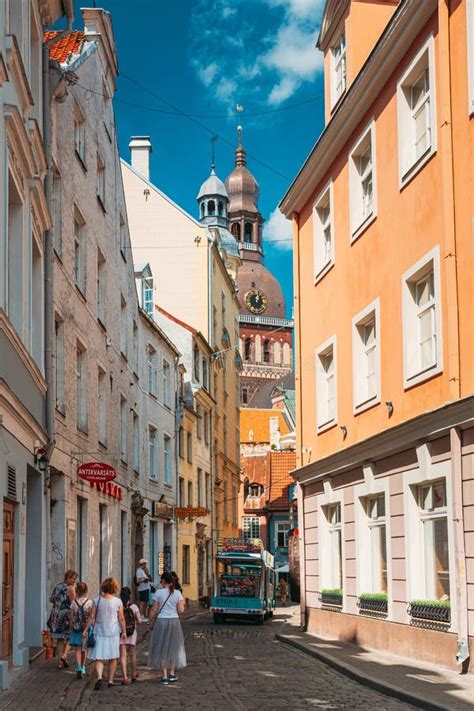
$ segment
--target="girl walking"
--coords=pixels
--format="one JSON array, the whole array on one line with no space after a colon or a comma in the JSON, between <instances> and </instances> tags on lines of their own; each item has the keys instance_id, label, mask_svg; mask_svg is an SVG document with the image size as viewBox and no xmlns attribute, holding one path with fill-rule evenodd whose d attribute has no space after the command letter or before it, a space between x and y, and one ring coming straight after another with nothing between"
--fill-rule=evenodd
<instances>
[{"instance_id":1,"label":"girl walking","mask_svg":"<svg viewBox=\"0 0 474 711\"><path fill-rule=\"evenodd\" d=\"M68 570L65 574L64 581L55 586L50 598L50 601L53 605L48 622L48 626L51 632L52 639L57 641L58 670L69 667L67 659L69 651L70 621L70 606L75 597L74 585L78 576L77 572L73 570Z\"/></svg>"},{"instance_id":2,"label":"girl walking","mask_svg":"<svg viewBox=\"0 0 474 711\"><path fill-rule=\"evenodd\" d=\"M129 657L131 665L131 681L134 682L138 678L136 653L137 635L137 627L141 622L140 612L138 606L130 602L131 592L130 588L125 587L120 590L120 596L123 606L126 631L126 640L120 644L120 656L123 678L122 684L126 685L130 683L130 679L127 674L127 656Z\"/></svg>"},{"instance_id":3,"label":"girl walking","mask_svg":"<svg viewBox=\"0 0 474 711\"><path fill-rule=\"evenodd\" d=\"M91 611L93 606L93 602L87 595L88 588L86 582L78 582L76 585L76 599L71 603L70 610L70 646L75 650L76 668L77 679L82 679L85 675L85 663L87 655L87 637L82 636L88 623Z\"/></svg>"},{"instance_id":4,"label":"girl walking","mask_svg":"<svg viewBox=\"0 0 474 711\"><path fill-rule=\"evenodd\" d=\"M185 667L187 663L182 629L179 614L184 613L185 603L181 592L175 589L172 577L170 573L165 572L161 577L161 588L156 591L153 596L153 603L148 628L152 630L150 639L148 663L150 668L162 668L162 677L159 683L165 685L177 681L176 670Z\"/></svg>"},{"instance_id":5,"label":"girl walking","mask_svg":"<svg viewBox=\"0 0 474 711\"><path fill-rule=\"evenodd\" d=\"M94 625L95 644L88 657L95 662L97 680L94 687L96 691L101 690L104 665L108 661L108 687L113 686L114 677L120 653L120 642L124 643L126 639L124 614L122 601L116 597L119 587L118 582L112 577L108 577L101 583L101 595L95 599L90 618L82 636L87 637L89 626Z\"/></svg>"}]
</instances>

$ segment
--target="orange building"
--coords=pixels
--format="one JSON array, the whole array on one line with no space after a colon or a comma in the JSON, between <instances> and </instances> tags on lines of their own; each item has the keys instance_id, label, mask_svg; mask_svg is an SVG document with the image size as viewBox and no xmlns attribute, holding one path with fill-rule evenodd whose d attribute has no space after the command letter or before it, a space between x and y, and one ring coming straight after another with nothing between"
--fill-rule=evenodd
<instances>
[{"instance_id":1,"label":"orange building","mask_svg":"<svg viewBox=\"0 0 474 711\"><path fill-rule=\"evenodd\" d=\"M473 229L474 3L458 0L403 0L399 2L368 0L327 0L317 47L325 54L326 126L282 201L281 210L294 224L296 344L297 480L301 486L298 507L300 520L303 620L310 631L433 662L454 666L457 657L467 667L474 626L474 416Z\"/></svg>"}]
</instances>

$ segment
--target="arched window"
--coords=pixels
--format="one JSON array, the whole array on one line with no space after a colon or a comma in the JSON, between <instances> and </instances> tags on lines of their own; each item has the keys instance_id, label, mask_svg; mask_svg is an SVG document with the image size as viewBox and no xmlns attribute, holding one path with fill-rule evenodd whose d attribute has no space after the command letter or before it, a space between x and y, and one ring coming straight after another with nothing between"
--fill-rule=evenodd
<instances>
[{"instance_id":1,"label":"arched window","mask_svg":"<svg viewBox=\"0 0 474 711\"><path fill-rule=\"evenodd\" d=\"M247 388L243 388L242 391L242 404L248 404L248 390Z\"/></svg>"},{"instance_id":2,"label":"arched window","mask_svg":"<svg viewBox=\"0 0 474 711\"><path fill-rule=\"evenodd\" d=\"M257 363L261 363L262 361L262 352L261 337L258 333L255 337L255 362Z\"/></svg>"},{"instance_id":3,"label":"arched window","mask_svg":"<svg viewBox=\"0 0 474 711\"><path fill-rule=\"evenodd\" d=\"M253 233L252 223L247 222L245 223L244 234L244 241L247 242L252 242L252 231Z\"/></svg>"},{"instance_id":4,"label":"arched window","mask_svg":"<svg viewBox=\"0 0 474 711\"><path fill-rule=\"evenodd\" d=\"M241 240L241 227L239 223L233 223L231 227L231 231L232 235L236 238L237 242Z\"/></svg>"},{"instance_id":5,"label":"arched window","mask_svg":"<svg viewBox=\"0 0 474 711\"><path fill-rule=\"evenodd\" d=\"M201 203L200 210L201 218L203 218L205 213L205 208L204 203Z\"/></svg>"},{"instance_id":6,"label":"arched window","mask_svg":"<svg viewBox=\"0 0 474 711\"><path fill-rule=\"evenodd\" d=\"M274 354L273 360L275 364L279 365L281 364L282 356L282 352L281 345L279 341L275 341L273 348L273 356Z\"/></svg>"},{"instance_id":7,"label":"arched window","mask_svg":"<svg viewBox=\"0 0 474 711\"><path fill-rule=\"evenodd\" d=\"M215 215L215 209L216 211L215 205L215 201L213 200L209 200L207 204L208 211L208 215Z\"/></svg>"},{"instance_id":8,"label":"arched window","mask_svg":"<svg viewBox=\"0 0 474 711\"><path fill-rule=\"evenodd\" d=\"M284 342L283 347L283 364L286 365L291 365L291 349L289 344Z\"/></svg>"},{"instance_id":9,"label":"arched window","mask_svg":"<svg viewBox=\"0 0 474 711\"><path fill-rule=\"evenodd\" d=\"M244 346L244 359L245 361L249 361L251 356L251 340L249 337L245 339Z\"/></svg>"},{"instance_id":10,"label":"arched window","mask_svg":"<svg viewBox=\"0 0 474 711\"><path fill-rule=\"evenodd\" d=\"M221 216L223 215L223 203L222 201L218 201L218 215Z\"/></svg>"},{"instance_id":11,"label":"arched window","mask_svg":"<svg viewBox=\"0 0 474 711\"><path fill-rule=\"evenodd\" d=\"M270 341L267 339L264 340L263 349L263 357L264 363L270 363Z\"/></svg>"}]
</instances>

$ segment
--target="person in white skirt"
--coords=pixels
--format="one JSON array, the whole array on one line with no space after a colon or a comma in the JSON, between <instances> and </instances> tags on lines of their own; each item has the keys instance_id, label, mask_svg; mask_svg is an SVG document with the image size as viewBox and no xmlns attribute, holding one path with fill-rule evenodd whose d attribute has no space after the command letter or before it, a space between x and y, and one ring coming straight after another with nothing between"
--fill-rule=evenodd
<instances>
[{"instance_id":1,"label":"person in white skirt","mask_svg":"<svg viewBox=\"0 0 474 711\"><path fill-rule=\"evenodd\" d=\"M120 642L124 643L126 639L126 628L122 601L116 597L119 590L119 583L112 577L108 577L101 583L101 596L95 599L90 618L83 634L87 637L88 629L93 624L95 643L89 654L89 659L94 660L97 674L97 680L93 689L97 691L101 689L104 663L108 661L108 687L113 686L114 677L120 653Z\"/></svg>"},{"instance_id":2,"label":"person in white skirt","mask_svg":"<svg viewBox=\"0 0 474 711\"><path fill-rule=\"evenodd\" d=\"M185 603L182 593L175 589L171 573L165 572L161 577L161 583L162 587L153 594L153 603L149 618L149 629L152 629L149 646L148 667L155 669L162 668L162 677L159 683L165 685L177 681L176 669L185 667L187 663L183 634L179 614L184 613Z\"/></svg>"}]
</instances>

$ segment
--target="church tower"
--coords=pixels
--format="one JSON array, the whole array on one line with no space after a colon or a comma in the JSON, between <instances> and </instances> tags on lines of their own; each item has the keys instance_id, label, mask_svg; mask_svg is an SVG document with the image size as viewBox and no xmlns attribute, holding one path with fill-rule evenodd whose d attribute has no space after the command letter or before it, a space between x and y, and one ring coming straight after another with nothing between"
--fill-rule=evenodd
<instances>
[{"instance_id":1,"label":"church tower","mask_svg":"<svg viewBox=\"0 0 474 711\"><path fill-rule=\"evenodd\" d=\"M264 220L258 209L259 187L255 178L247 167L247 157L242 142L242 130L239 126L234 169L226 179L225 186L229 201L227 212L229 229L236 241L242 262L238 274L240 308L239 323L240 338L239 342L242 361L241 378L241 406L260 407L265 406L259 401L258 394L269 381L275 384L292 371L293 320L286 318L284 295L278 281L264 265L264 252L262 242L262 227Z\"/></svg>"}]
</instances>

